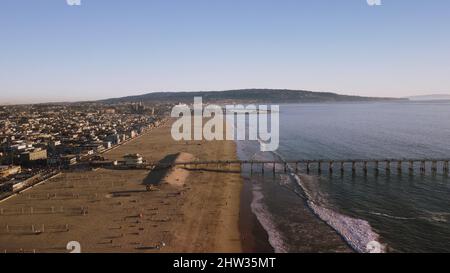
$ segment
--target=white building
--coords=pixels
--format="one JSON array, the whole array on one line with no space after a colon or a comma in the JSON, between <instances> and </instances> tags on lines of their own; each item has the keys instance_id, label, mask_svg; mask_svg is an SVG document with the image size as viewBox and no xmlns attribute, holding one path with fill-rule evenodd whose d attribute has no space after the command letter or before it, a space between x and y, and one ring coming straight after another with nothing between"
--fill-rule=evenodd
<instances>
[{"instance_id":1,"label":"white building","mask_svg":"<svg viewBox=\"0 0 450 273\"><path fill-rule=\"evenodd\" d=\"M135 166L142 165L143 163L143 157L139 154L128 154L124 156L125 165L128 166Z\"/></svg>"}]
</instances>

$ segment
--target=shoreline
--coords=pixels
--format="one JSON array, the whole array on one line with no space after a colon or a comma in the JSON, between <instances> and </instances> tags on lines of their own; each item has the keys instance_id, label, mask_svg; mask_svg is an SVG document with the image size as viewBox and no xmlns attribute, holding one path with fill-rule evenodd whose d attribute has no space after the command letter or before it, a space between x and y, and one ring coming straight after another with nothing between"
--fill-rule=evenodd
<instances>
[{"instance_id":1,"label":"shoreline","mask_svg":"<svg viewBox=\"0 0 450 273\"><path fill-rule=\"evenodd\" d=\"M242 177L244 184L240 196L241 203L240 207L239 222L241 236L242 250L245 253L275 253L274 248L270 245L268 233L263 227L252 210L251 205L253 199L253 195L251 182Z\"/></svg>"},{"instance_id":2,"label":"shoreline","mask_svg":"<svg viewBox=\"0 0 450 273\"><path fill-rule=\"evenodd\" d=\"M350 246L338 232L328 223L324 221L309 207L308 201L301 198L293 191L278 184L285 180L295 184L290 175L268 176L262 176L258 175L248 176L243 173L245 183L242 195L244 200L248 199L251 201L242 201L250 206L256 206L258 211L248 210L254 220L248 224L247 230L251 230L253 224L253 239L251 236L248 243L244 239L244 249L249 249L253 247L254 251L259 252L266 252L269 248L271 252L295 252L300 253L325 252L329 253L354 252ZM238 152L240 159L246 159L253 154L259 148L250 143L244 142L240 142ZM266 154L258 156L280 156L276 154ZM251 198L254 193L256 197ZM274 179L279 182L274 183Z\"/></svg>"},{"instance_id":3,"label":"shoreline","mask_svg":"<svg viewBox=\"0 0 450 273\"><path fill-rule=\"evenodd\" d=\"M65 173L47 180L37 187L32 187L28 191L4 202L0 207L7 211L33 208L42 210L57 207L71 208L83 206L89 207L89 214L70 219L75 215L40 214L16 217L2 214L0 221L13 226L30 226L35 224L48 226L69 225L71 230L66 233L50 233L36 237L13 234L0 234L0 244L7 252L14 252L20 249L29 249L38 252L64 252L66 243L71 240L80 240L84 252L162 252L183 253L188 252L201 253L205 252L224 253L274 253L276 249L269 243L269 234L262 225L251 208L254 196L252 180L245 176L239 167L218 170L213 166L200 169L172 169L165 173L159 174L145 170L112 170L100 168L96 171ZM148 133L104 153L106 158L117 160L129 153L139 153L147 160L155 162L187 156L191 159L206 160L237 159L239 155L238 146L235 141L174 141L169 134L173 119ZM156 186L156 192L147 192L144 186L150 183ZM64 197L68 199L51 200L52 195ZM134 222L119 223L129 218ZM69 189L74 199L67 196ZM107 240L103 239L98 242L99 238L112 238ZM90 200L94 194L95 200ZM45 200L40 197L48 196ZM47 247L43 247L43 241Z\"/></svg>"}]
</instances>

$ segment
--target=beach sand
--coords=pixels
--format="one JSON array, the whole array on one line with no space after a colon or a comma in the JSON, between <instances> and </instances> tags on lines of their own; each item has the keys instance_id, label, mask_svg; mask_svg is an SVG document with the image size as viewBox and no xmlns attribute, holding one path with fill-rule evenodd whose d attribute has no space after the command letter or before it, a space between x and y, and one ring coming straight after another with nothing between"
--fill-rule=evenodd
<instances>
[{"instance_id":1,"label":"beach sand","mask_svg":"<svg viewBox=\"0 0 450 273\"><path fill-rule=\"evenodd\" d=\"M168 170L152 170L136 169L122 170L101 168L93 171L81 171L65 172L41 184L0 203L0 252L69 252L66 247L70 241L80 242L82 252L196 252L274 252L268 241L268 235L254 215L250 206L252 199L252 188L249 184L245 187L239 166L225 167L209 166L194 170L191 166L186 169L180 167ZM237 160L235 141L173 141L170 132L173 119L137 138L106 152L103 157L113 160L122 160L125 154L140 153L147 162L164 162L202 160ZM305 204L295 198L299 206L295 217L300 218L297 232L298 246L292 252L347 252L349 248L336 232L312 214ZM287 199L277 201L281 207L289 207ZM151 190L147 190L147 185L152 185Z\"/></svg>"},{"instance_id":2,"label":"beach sand","mask_svg":"<svg viewBox=\"0 0 450 273\"><path fill-rule=\"evenodd\" d=\"M80 242L82 252L242 252L239 228L239 213L242 182L240 171L238 167L217 171L212 165L211 170L174 170L158 175L147 170L125 170L99 169L94 171L66 172L59 176L1 203L4 212L0 217L0 252L69 252L65 247L70 240ZM205 160L236 159L235 143L231 141L203 141L175 142L170 135L171 121L144 135L104 154L105 158L121 160L126 153L139 153L148 161L159 161L174 158L181 152L183 157ZM151 192L146 190L146 184L157 184Z\"/></svg>"}]
</instances>

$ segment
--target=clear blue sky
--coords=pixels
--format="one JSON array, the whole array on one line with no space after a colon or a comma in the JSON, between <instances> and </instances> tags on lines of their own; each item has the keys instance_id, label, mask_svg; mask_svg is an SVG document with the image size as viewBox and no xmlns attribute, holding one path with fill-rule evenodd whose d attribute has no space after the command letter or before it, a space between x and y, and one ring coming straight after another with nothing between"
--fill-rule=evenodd
<instances>
[{"instance_id":1,"label":"clear blue sky","mask_svg":"<svg viewBox=\"0 0 450 273\"><path fill-rule=\"evenodd\" d=\"M404 96L417 94L450 93L450 0L382 0L383 5L374 7L367 5L366 0L96 0L82 0L82 6L68 6L65 0L2 0L0 4L0 103L92 99L122 96L158 91L219 90L243 88L291 88L375 96Z\"/></svg>"}]
</instances>

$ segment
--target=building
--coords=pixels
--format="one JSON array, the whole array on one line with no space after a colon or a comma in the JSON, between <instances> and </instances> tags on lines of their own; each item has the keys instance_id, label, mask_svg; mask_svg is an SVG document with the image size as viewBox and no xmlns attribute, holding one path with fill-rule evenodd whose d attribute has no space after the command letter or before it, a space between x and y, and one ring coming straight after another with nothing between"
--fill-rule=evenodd
<instances>
[{"instance_id":1,"label":"building","mask_svg":"<svg viewBox=\"0 0 450 273\"><path fill-rule=\"evenodd\" d=\"M117 111L113 108L108 108L104 110L105 114L115 114L116 112Z\"/></svg>"},{"instance_id":2,"label":"building","mask_svg":"<svg viewBox=\"0 0 450 273\"><path fill-rule=\"evenodd\" d=\"M24 189L25 188L32 185L35 181L35 179L36 178L33 177L23 180L12 181L5 183L0 186L0 191L3 192L17 192Z\"/></svg>"},{"instance_id":3,"label":"building","mask_svg":"<svg viewBox=\"0 0 450 273\"><path fill-rule=\"evenodd\" d=\"M111 141L105 141L104 140L103 145L106 149L110 149L112 146L112 145Z\"/></svg>"},{"instance_id":4,"label":"building","mask_svg":"<svg viewBox=\"0 0 450 273\"><path fill-rule=\"evenodd\" d=\"M120 144L121 143L120 136L117 134L111 134L113 135L109 135L107 138L107 140L113 144L114 145Z\"/></svg>"},{"instance_id":5,"label":"building","mask_svg":"<svg viewBox=\"0 0 450 273\"><path fill-rule=\"evenodd\" d=\"M128 154L124 156L124 161L126 166L138 166L143 164L143 157L139 154Z\"/></svg>"},{"instance_id":6,"label":"building","mask_svg":"<svg viewBox=\"0 0 450 273\"><path fill-rule=\"evenodd\" d=\"M93 160L95 161L90 161L90 165L95 168L101 167L101 168L117 166L118 165L118 161L114 160Z\"/></svg>"},{"instance_id":7,"label":"building","mask_svg":"<svg viewBox=\"0 0 450 273\"><path fill-rule=\"evenodd\" d=\"M59 140L55 141L50 141L48 145L52 150L56 150L58 146L61 146L61 141Z\"/></svg>"},{"instance_id":8,"label":"building","mask_svg":"<svg viewBox=\"0 0 450 273\"><path fill-rule=\"evenodd\" d=\"M65 166L68 166L73 165L77 163L77 159L75 155L65 155L60 157L61 161L61 164Z\"/></svg>"},{"instance_id":9,"label":"building","mask_svg":"<svg viewBox=\"0 0 450 273\"><path fill-rule=\"evenodd\" d=\"M22 181L13 181L13 182L9 184L9 189L7 189L11 192L16 192L21 190L25 188L28 184L26 180Z\"/></svg>"},{"instance_id":10,"label":"building","mask_svg":"<svg viewBox=\"0 0 450 273\"><path fill-rule=\"evenodd\" d=\"M45 149L34 149L34 150L21 153L19 156L22 163L31 163L33 162L47 160L47 150Z\"/></svg>"},{"instance_id":11,"label":"building","mask_svg":"<svg viewBox=\"0 0 450 273\"><path fill-rule=\"evenodd\" d=\"M83 150L92 150L94 153L98 153L103 151L104 149L105 151L105 147L102 142L100 143L94 143L84 144L82 147Z\"/></svg>"},{"instance_id":12,"label":"building","mask_svg":"<svg viewBox=\"0 0 450 273\"><path fill-rule=\"evenodd\" d=\"M4 178L15 174L20 173L21 169L21 167L19 166L0 166L0 177Z\"/></svg>"},{"instance_id":13,"label":"building","mask_svg":"<svg viewBox=\"0 0 450 273\"><path fill-rule=\"evenodd\" d=\"M131 130L129 133L130 138L134 138L138 135L136 131L135 130Z\"/></svg>"}]
</instances>

